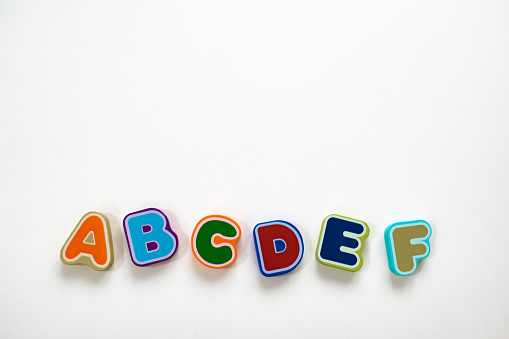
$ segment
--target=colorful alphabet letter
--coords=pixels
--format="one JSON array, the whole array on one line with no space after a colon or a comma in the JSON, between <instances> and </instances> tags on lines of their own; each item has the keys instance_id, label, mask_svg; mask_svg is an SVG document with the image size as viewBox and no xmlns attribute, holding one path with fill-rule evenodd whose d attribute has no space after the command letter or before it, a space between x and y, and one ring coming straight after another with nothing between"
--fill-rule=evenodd
<instances>
[{"instance_id":1,"label":"colorful alphabet letter","mask_svg":"<svg viewBox=\"0 0 509 339\"><path fill-rule=\"evenodd\" d=\"M370 231L368 225L362 221L346 217L332 214L326 217L323 222L317 246L316 255L317 260L322 264L350 271L357 271L362 267L363 263L362 253L364 242L369 235Z\"/></svg>"},{"instance_id":2,"label":"colorful alphabet letter","mask_svg":"<svg viewBox=\"0 0 509 339\"><path fill-rule=\"evenodd\" d=\"M384 233L389 266L390 269L394 274L406 276L412 274L416 269L418 261L425 258L429 255L430 251L429 239L432 232L430 224L423 220L415 220L417 221L400 222L389 225L386 229Z\"/></svg>"},{"instance_id":3,"label":"colorful alphabet letter","mask_svg":"<svg viewBox=\"0 0 509 339\"><path fill-rule=\"evenodd\" d=\"M76 264L84 264L96 270L100 271L107 270L112 264L114 260L111 231L108 218L104 215L97 212L87 212L81 219L63 246L60 253L60 257L63 263L71 265Z\"/></svg>"},{"instance_id":4,"label":"colorful alphabet letter","mask_svg":"<svg viewBox=\"0 0 509 339\"><path fill-rule=\"evenodd\" d=\"M254 240L260 271L264 276L268 277L280 275L290 272L298 266L303 256L304 248L302 237L297 228L288 222L279 220L257 224L253 230Z\"/></svg>"},{"instance_id":5,"label":"colorful alphabet letter","mask_svg":"<svg viewBox=\"0 0 509 339\"><path fill-rule=\"evenodd\" d=\"M241 230L239 225L233 220L225 216L217 215L211 215L201 219L196 226L193 232L191 241L193 253L200 263L211 268L222 268L231 265L236 259L237 255L236 246L237 242L241 235Z\"/></svg>"},{"instance_id":6,"label":"colorful alphabet letter","mask_svg":"<svg viewBox=\"0 0 509 339\"><path fill-rule=\"evenodd\" d=\"M130 213L124 218L123 223L128 246L133 263L138 266L145 266L160 262L168 259L174 255L178 247L178 238L171 228L168 220L165 214L159 210L154 208L150 208Z\"/></svg>"}]
</instances>

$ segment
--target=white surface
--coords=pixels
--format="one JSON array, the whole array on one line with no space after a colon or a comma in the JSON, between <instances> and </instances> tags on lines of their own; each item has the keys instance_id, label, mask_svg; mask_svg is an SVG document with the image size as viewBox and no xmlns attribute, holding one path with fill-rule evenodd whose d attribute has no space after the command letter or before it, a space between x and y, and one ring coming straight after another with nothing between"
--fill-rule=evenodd
<instances>
[{"instance_id":1,"label":"white surface","mask_svg":"<svg viewBox=\"0 0 509 339\"><path fill-rule=\"evenodd\" d=\"M186 337L257 338L272 337L357 338L505 338L509 336L508 286L509 100L509 5L507 1L261 1L0 1L0 134L1 178L0 249L3 271L0 286L0 337L5 338L182 338ZM126 214L149 206L165 210L181 242L176 256L164 264L138 269L131 262L120 222ZM354 274L321 265L313 257L322 221L331 212L367 221L371 229L364 253L365 265ZM259 273L251 233L255 223L281 218L298 226L305 240L304 260L294 272L283 277L265 278ZM60 263L59 250L83 214L94 209L111 218L116 262L108 272L96 272L85 266L68 266ZM243 229L237 262L231 268L216 271L200 265L190 251L190 236L197 220L216 212L236 219ZM382 233L389 223L420 218L429 221L433 228L431 254L411 277L396 277L388 270Z\"/></svg>"}]
</instances>

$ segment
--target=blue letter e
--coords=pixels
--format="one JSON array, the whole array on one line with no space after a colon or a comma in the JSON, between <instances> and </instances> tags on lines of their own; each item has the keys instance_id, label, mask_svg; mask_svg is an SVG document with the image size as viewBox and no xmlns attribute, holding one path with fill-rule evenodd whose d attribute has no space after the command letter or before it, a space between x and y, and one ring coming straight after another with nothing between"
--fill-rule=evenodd
<instances>
[{"instance_id":1,"label":"blue letter e","mask_svg":"<svg viewBox=\"0 0 509 339\"><path fill-rule=\"evenodd\" d=\"M325 265L331 266L353 272L357 271L362 267L363 263L362 253L364 242L369 235L369 227L365 222L351 218L339 215L331 214L324 219L317 248L316 256L318 261Z\"/></svg>"}]
</instances>

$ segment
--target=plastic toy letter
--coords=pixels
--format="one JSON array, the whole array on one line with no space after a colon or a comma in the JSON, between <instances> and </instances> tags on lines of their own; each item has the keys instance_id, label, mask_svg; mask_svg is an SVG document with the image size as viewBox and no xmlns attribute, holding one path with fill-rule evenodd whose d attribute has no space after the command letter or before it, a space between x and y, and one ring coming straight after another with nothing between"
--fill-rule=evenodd
<instances>
[{"instance_id":1,"label":"plastic toy letter","mask_svg":"<svg viewBox=\"0 0 509 339\"><path fill-rule=\"evenodd\" d=\"M217 215L212 215L203 218L199 221L194 230L191 238L193 252L198 261L204 265L211 268L222 268L231 265L237 258L236 244L241 235L241 230L238 224L233 220L225 216Z\"/></svg>"},{"instance_id":2,"label":"plastic toy letter","mask_svg":"<svg viewBox=\"0 0 509 339\"><path fill-rule=\"evenodd\" d=\"M362 267L363 263L362 253L364 242L369 235L370 231L368 225L362 221L346 217L332 214L326 217L323 221L320 236L317 247L316 256L318 261L322 264L350 271L357 271Z\"/></svg>"},{"instance_id":3,"label":"plastic toy letter","mask_svg":"<svg viewBox=\"0 0 509 339\"><path fill-rule=\"evenodd\" d=\"M107 270L112 264L114 259L111 232L108 219L106 216L97 212L87 212L81 219L63 246L60 253L60 257L63 263L71 265L76 264L85 264L96 270L100 271Z\"/></svg>"},{"instance_id":4,"label":"plastic toy letter","mask_svg":"<svg viewBox=\"0 0 509 339\"><path fill-rule=\"evenodd\" d=\"M418 261L425 258L429 255L430 251L429 239L432 232L430 225L425 220L412 221L395 223L388 226L384 233L389 266L390 270L395 274L404 276L412 274L416 269Z\"/></svg>"},{"instance_id":5,"label":"plastic toy letter","mask_svg":"<svg viewBox=\"0 0 509 339\"><path fill-rule=\"evenodd\" d=\"M296 227L287 222L278 220L269 222L261 223L255 226L253 233L259 267L262 274L267 277L285 274L296 268L299 264L302 258L304 250L302 236Z\"/></svg>"},{"instance_id":6,"label":"plastic toy letter","mask_svg":"<svg viewBox=\"0 0 509 339\"><path fill-rule=\"evenodd\" d=\"M178 247L178 238L171 228L168 220L165 214L159 210L154 208L150 208L128 214L124 219L123 223L131 258L134 264L141 267L157 263L171 258L175 253Z\"/></svg>"}]
</instances>

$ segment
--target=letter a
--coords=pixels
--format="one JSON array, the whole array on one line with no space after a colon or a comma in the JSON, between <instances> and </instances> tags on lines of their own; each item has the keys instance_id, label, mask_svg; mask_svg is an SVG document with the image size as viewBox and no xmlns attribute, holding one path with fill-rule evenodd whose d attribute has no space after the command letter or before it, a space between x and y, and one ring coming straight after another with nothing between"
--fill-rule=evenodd
<instances>
[{"instance_id":1,"label":"letter a","mask_svg":"<svg viewBox=\"0 0 509 339\"><path fill-rule=\"evenodd\" d=\"M304 249L302 237L297 228L288 222L281 220L262 223L255 226L253 230L254 240L260 271L264 276L268 277L280 275L290 272L298 266L303 256Z\"/></svg>"},{"instance_id":2,"label":"letter a","mask_svg":"<svg viewBox=\"0 0 509 339\"><path fill-rule=\"evenodd\" d=\"M418 261L425 258L429 255L430 251L429 239L432 233L430 225L425 220L418 220L416 221L401 222L389 225L384 232L389 268L394 274L406 276L412 274L416 269Z\"/></svg>"},{"instance_id":3,"label":"letter a","mask_svg":"<svg viewBox=\"0 0 509 339\"><path fill-rule=\"evenodd\" d=\"M157 263L168 259L174 255L178 247L178 238L171 228L168 220L165 214L159 210L154 208L150 208L128 214L124 219L123 223L131 258L134 264L141 267Z\"/></svg>"},{"instance_id":4,"label":"letter a","mask_svg":"<svg viewBox=\"0 0 509 339\"><path fill-rule=\"evenodd\" d=\"M362 253L364 242L369 235L370 230L367 224L362 221L346 217L332 214L326 217L323 222L319 240L317 246L316 257L319 262L326 265L350 271L357 271L362 267L363 263Z\"/></svg>"},{"instance_id":5,"label":"letter a","mask_svg":"<svg viewBox=\"0 0 509 339\"><path fill-rule=\"evenodd\" d=\"M97 212L87 212L81 219L63 246L60 253L60 257L63 263L71 265L76 264L85 264L96 270L100 271L107 270L112 264L114 259L111 232L108 218L104 215Z\"/></svg>"}]
</instances>

